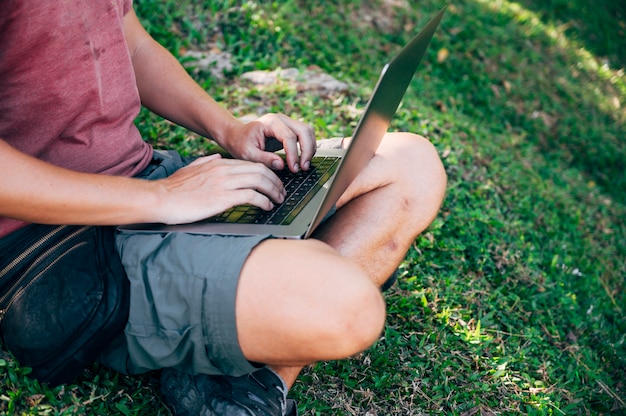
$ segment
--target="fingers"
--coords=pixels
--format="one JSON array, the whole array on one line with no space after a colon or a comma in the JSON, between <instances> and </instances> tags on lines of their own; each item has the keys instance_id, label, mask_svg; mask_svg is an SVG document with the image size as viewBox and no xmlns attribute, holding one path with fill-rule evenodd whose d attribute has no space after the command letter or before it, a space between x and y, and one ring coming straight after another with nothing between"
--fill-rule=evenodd
<instances>
[{"instance_id":1,"label":"fingers","mask_svg":"<svg viewBox=\"0 0 626 416\"><path fill-rule=\"evenodd\" d=\"M211 174L219 184L224 191L253 190L275 202L279 203L283 202L286 192L282 182L276 175L276 174L261 163L253 163L238 160L224 159L219 162L219 166L211 167ZM246 203L254 203L249 201L244 201L237 204Z\"/></svg>"},{"instance_id":2,"label":"fingers","mask_svg":"<svg viewBox=\"0 0 626 416\"><path fill-rule=\"evenodd\" d=\"M178 170L172 175L160 181L165 185L165 198L167 202L163 204L163 222L170 223L192 222L210 217L237 205L250 204L265 210L273 209L275 203L282 203L286 194L283 184L275 173L262 164L230 159L222 159L218 156L209 156L195 161L191 164Z\"/></svg>"},{"instance_id":3,"label":"fingers","mask_svg":"<svg viewBox=\"0 0 626 416\"><path fill-rule=\"evenodd\" d=\"M313 156L316 150L316 144L313 127L288 117L282 114L267 114L249 123L237 125L221 138L220 144L236 158L255 162L259 162L272 169L277 170L283 169L285 162L282 157L274 153L280 147L284 148L286 161L289 169L295 173L301 169L308 170Z\"/></svg>"},{"instance_id":4,"label":"fingers","mask_svg":"<svg viewBox=\"0 0 626 416\"><path fill-rule=\"evenodd\" d=\"M223 189L234 191L241 190L252 190L261 195L266 197L264 200L270 200L277 203L282 203L286 194L283 184L276 174L260 163L250 163L233 160L224 160L228 167L227 172L224 172ZM260 206L252 201L245 201L241 203L250 203ZM266 204L264 203L260 208L269 209ZM262 200L255 196L253 200L258 201ZM245 195L251 196L250 193Z\"/></svg>"},{"instance_id":5,"label":"fingers","mask_svg":"<svg viewBox=\"0 0 626 416\"><path fill-rule=\"evenodd\" d=\"M301 168L305 170L309 170L311 160L316 150L316 145L314 131L312 127L308 125L289 118L287 118L288 122L287 123L296 134L298 138L298 142L300 146L300 154L299 163ZM297 147L295 147L293 157L297 157Z\"/></svg>"},{"instance_id":6,"label":"fingers","mask_svg":"<svg viewBox=\"0 0 626 416\"><path fill-rule=\"evenodd\" d=\"M310 167L310 162L316 150L314 131L312 127L306 124L288 117L282 114L268 114L259 119L267 128L266 137L272 137L281 142L284 148L288 167L292 172L296 172L301 169L308 170ZM279 163L275 157L273 161Z\"/></svg>"},{"instance_id":7,"label":"fingers","mask_svg":"<svg viewBox=\"0 0 626 416\"><path fill-rule=\"evenodd\" d=\"M273 197L272 199L278 202L283 202L277 200L284 196L284 187L281 181L274 173L258 163L242 163L242 161L227 159L222 161L223 166L228 167L227 171L218 173L224 176L223 182L228 189L254 189L267 195ZM222 158L220 154L214 154L207 156L198 158L191 163L184 169L195 166L199 166ZM209 169L215 170L213 166ZM278 192L272 192L277 190Z\"/></svg>"}]
</instances>

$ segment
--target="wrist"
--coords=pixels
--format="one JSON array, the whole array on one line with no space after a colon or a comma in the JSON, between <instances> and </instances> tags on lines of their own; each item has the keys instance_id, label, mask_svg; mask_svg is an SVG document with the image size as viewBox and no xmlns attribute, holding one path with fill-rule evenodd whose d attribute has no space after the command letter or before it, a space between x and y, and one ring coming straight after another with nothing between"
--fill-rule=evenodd
<instances>
[{"instance_id":1,"label":"wrist","mask_svg":"<svg viewBox=\"0 0 626 416\"><path fill-rule=\"evenodd\" d=\"M221 120L222 122L218 125L213 127L211 135L209 137L219 144L220 146L228 151L232 151L232 144L234 140L236 140L239 134L238 131L240 131L244 123L238 119L233 117L228 120Z\"/></svg>"},{"instance_id":2,"label":"wrist","mask_svg":"<svg viewBox=\"0 0 626 416\"><path fill-rule=\"evenodd\" d=\"M224 148L228 148L228 143L234 136L234 132L241 127L244 123L218 104L212 98L208 97L207 99L202 101L201 105L198 108L196 122L199 127L198 133L215 141Z\"/></svg>"},{"instance_id":3,"label":"wrist","mask_svg":"<svg viewBox=\"0 0 626 416\"><path fill-rule=\"evenodd\" d=\"M146 196L140 203L141 205L135 208L143 211L144 219L140 222L169 223L171 220L170 216L171 210L170 206L171 202L171 191L164 180L146 180L147 189Z\"/></svg>"}]
</instances>

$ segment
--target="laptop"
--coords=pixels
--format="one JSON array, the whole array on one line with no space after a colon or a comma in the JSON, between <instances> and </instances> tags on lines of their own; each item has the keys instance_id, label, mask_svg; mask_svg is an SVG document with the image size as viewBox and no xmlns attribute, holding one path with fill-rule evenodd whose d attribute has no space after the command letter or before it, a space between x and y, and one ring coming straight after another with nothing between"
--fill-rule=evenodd
<instances>
[{"instance_id":1,"label":"laptop","mask_svg":"<svg viewBox=\"0 0 626 416\"><path fill-rule=\"evenodd\" d=\"M445 7L384 67L371 97L346 149L317 149L309 171L293 174L286 169L277 173L285 185L287 192L286 200L271 211L263 211L257 207L246 205L234 207L219 215L194 223L174 225L156 224L136 224L119 227L125 230L152 232L183 232L200 234L247 235L271 235L278 238L301 239L308 238L332 210L341 195L374 155L406 91L434 33L444 14Z\"/></svg>"}]
</instances>

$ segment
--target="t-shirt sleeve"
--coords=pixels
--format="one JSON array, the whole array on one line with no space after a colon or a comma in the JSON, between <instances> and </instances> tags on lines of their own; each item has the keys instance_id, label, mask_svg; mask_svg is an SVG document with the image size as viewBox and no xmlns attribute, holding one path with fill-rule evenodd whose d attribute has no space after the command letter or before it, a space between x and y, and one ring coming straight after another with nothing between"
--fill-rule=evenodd
<instances>
[{"instance_id":1,"label":"t-shirt sleeve","mask_svg":"<svg viewBox=\"0 0 626 416\"><path fill-rule=\"evenodd\" d=\"M130 11L132 10L133 4L133 0L120 0L121 4L122 2L122 6L123 16L124 16Z\"/></svg>"}]
</instances>

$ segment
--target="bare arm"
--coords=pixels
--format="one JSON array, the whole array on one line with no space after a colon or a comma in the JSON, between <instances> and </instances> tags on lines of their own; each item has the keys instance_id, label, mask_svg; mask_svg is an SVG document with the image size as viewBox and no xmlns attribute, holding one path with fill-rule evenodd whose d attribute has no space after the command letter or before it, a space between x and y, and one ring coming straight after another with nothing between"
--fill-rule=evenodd
<instances>
[{"instance_id":1,"label":"bare arm","mask_svg":"<svg viewBox=\"0 0 626 416\"><path fill-rule=\"evenodd\" d=\"M79 173L54 166L22 153L0 139L0 216L15 218L31 222L58 224L108 224L131 223L140 220L148 220L146 210L140 205L158 202L157 185L127 178Z\"/></svg>"},{"instance_id":2,"label":"bare arm","mask_svg":"<svg viewBox=\"0 0 626 416\"><path fill-rule=\"evenodd\" d=\"M154 112L178 124L186 127L204 136L213 138L221 144L223 138L229 136L229 132L243 124L229 112L218 104L190 77L174 57L148 34L140 23L135 13L132 9L124 18L124 30L127 44L132 60L142 104Z\"/></svg>"},{"instance_id":3,"label":"bare arm","mask_svg":"<svg viewBox=\"0 0 626 416\"><path fill-rule=\"evenodd\" d=\"M139 92L143 105L164 117L207 137L212 138L237 158L259 162L275 169L281 169L283 165L282 158L272 153L264 151L266 137L274 137L283 144L290 169L295 172L301 167L306 169L315 151L315 140L313 129L308 125L279 114L269 114L255 122L244 124L213 100L186 72L175 58L146 32L132 9L124 18L124 31L135 71ZM300 157L298 153L298 143L301 150Z\"/></svg>"},{"instance_id":4,"label":"bare arm","mask_svg":"<svg viewBox=\"0 0 626 416\"><path fill-rule=\"evenodd\" d=\"M114 225L142 222L182 223L200 220L222 212L232 206L249 203L270 210L275 202L282 202L285 192L281 182L275 175L261 164L222 159L217 155L202 158L165 179L155 181L75 172L46 163L20 152L0 139L0 216L38 223L59 224Z\"/></svg>"}]
</instances>

